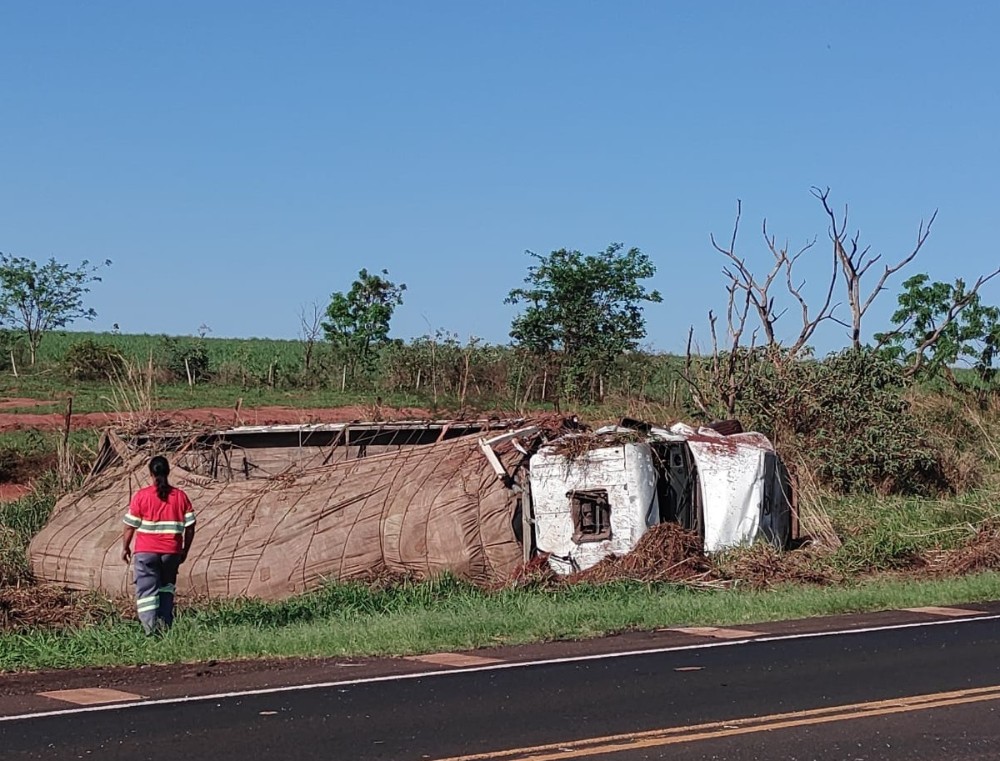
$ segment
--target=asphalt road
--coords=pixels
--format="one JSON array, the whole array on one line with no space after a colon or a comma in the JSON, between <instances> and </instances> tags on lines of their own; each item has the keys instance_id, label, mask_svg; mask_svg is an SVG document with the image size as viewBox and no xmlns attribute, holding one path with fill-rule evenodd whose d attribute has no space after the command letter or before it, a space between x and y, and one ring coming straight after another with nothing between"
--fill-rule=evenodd
<instances>
[{"instance_id":1,"label":"asphalt road","mask_svg":"<svg viewBox=\"0 0 1000 761\"><path fill-rule=\"evenodd\" d=\"M314 689L123 708L116 710L22 719L0 723L0 759L210 759L220 761L259 759L393 759L399 761L476 756L484 761L587 758L640 759L924 759L1000 759L1000 623L994 619L894 630L760 642L588 660L441 674Z\"/></svg>"}]
</instances>

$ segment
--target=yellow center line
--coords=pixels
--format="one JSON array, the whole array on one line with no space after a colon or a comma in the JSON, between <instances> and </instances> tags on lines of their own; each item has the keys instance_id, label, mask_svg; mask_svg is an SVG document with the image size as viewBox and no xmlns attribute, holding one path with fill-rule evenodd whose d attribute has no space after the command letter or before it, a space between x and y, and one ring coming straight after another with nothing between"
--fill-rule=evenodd
<instances>
[{"instance_id":1,"label":"yellow center line","mask_svg":"<svg viewBox=\"0 0 1000 761\"><path fill-rule=\"evenodd\" d=\"M693 725L658 729L643 732L622 734L440 759L437 761L554 761L558 759L570 759L747 734L918 711L996 700L1000 700L1000 685L995 686L876 701Z\"/></svg>"}]
</instances>

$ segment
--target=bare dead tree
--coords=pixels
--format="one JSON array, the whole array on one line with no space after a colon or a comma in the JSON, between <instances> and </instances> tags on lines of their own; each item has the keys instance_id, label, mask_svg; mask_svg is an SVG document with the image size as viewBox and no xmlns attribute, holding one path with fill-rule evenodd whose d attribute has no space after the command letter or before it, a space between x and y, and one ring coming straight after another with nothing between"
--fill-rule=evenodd
<instances>
[{"instance_id":1,"label":"bare dead tree","mask_svg":"<svg viewBox=\"0 0 1000 761\"><path fill-rule=\"evenodd\" d=\"M300 311L300 328L299 335L305 346L304 367L306 371L310 370L315 348L323 333L322 324L323 311L315 301L308 306L301 306Z\"/></svg>"},{"instance_id":2,"label":"bare dead tree","mask_svg":"<svg viewBox=\"0 0 1000 761\"><path fill-rule=\"evenodd\" d=\"M848 209L845 205L842 217L838 217L829 203L830 190L813 187L810 192L821 202L830 222L829 236L833 244L834 255L844 276L848 302L851 313L850 334L853 348L861 348L861 325L864 316L891 276L909 264L916 256L928 238L937 215L936 209L926 224L921 220L915 245L908 254L893 265L886 265L874 287L866 294L862 294L862 281L872 266L881 261L882 254L870 256L870 246L859 247L860 231L856 232L853 237L848 238Z\"/></svg>"},{"instance_id":3,"label":"bare dead tree","mask_svg":"<svg viewBox=\"0 0 1000 761\"><path fill-rule=\"evenodd\" d=\"M726 319L728 334L725 346L721 346L717 315L710 310L709 316L712 350L710 362L697 364L693 352L693 327L689 334L683 378L691 388L694 404L707 416L711 417L714 408L732 416L752 377L753 363L760 358L757 343L758 330L763 332L764 343L761 347L776 366L793 360L806 346L821 323L833 317L836 308L833 299L838 273L837 259L832 262L830 281L818 310L813 311L803 293L805 282L796 278L794 269L797 262L816 245L815 238L793 252L787 242L779 247L775 236L768 231L766 218L761 226L765 244L772 257L772 265L763 275L758 276L737 249L742 210L741 202L737 200L737 209L731 237L726 245L720 244L714 236L709 237L714 248L729 261L723 272L728 279ZM789 295L799 304L802 322L799 333L791 343L783 345L775 326L788 309L777 310L773 288L782 281ZM744 346L750 313L756 314L760 326L751 333L749 345Z\"/></svg>"},{"instance_id":4,"label":"bare dead tree","mask_svg":"<svg viewBox=\"0 0 1000 761\"><path fill-rule=\"evenodd\" d=\"M733 415L750 372L756 341L756 330L752 333L749 347L743 349L741 345L746 327L752 299L749 291L732 283L728 286L727 323L729 340L724 352L720 351L717 324L718 318L711 309L708 314L712 344L712 354L708 380L709 392L698 378L701 374L696 371L693 349L693 325L689 330L683 378L691 388L693 401L706 417L713 417L713 412L709 406L709 396L717 398L728 417ZM738 304L737 296L742 291L742 304Z\"/></svg>"},{"instance_id":5,"label":"bare dead tree","mask_svg":"<svg viewBox=\"0 0 1000 761\"><path fill-rule=\"evenodd\" d=\"M852 347L860 349L862 322L867 312L890 278L913 261L929 236L937 211L925 223L921 220L915 246L895 264L883 265L872 288L863 290L867 278L876 276L873 269L882 262L882 255L872 255L870 247L860 246L860 232L848 237L848 212L846 206L842 215L835 213L830 202L830 191L814 187L811 192L820 201L829 220L829 236L832 242L829 280L825 282L822 299L811 303L804 292L806 283L794 273L799 260L815 247L816 238L793 250L787 241L781 246L763 219L762 231L765 244L772 257L769 269L756 273L746 258L736 251L743 206L738 202L732 233L725 245L711 235L712 246L728 260L723 272L727 280L727 319L729 334L725 347L720 346L717 315L709 313L712 348L711 360L705 359L697 364L693 352L693 329L689 332L684 379L691 387L695 405L706 415L721 407L731 414L751 377L752 364L755 359L756 329L748 349L742 345L746 337L748 316L752 313L756 316L763 339L762 346L776 371L787 369L809 344L820 325L829 319L850 329ZM781 340L776 323L789 311L777 305L782 295L775 293L780 280L788 297L798 304L801 321L797 336L785 343ZM969 293L958 302L943 324L917 348L914 372L918 371L926 352L968 304L982 285L998 272L980 279ZM840 320L836 315L839 305L833 301L842 274L850 315L849 321ZM695 378L700 371L701 383Z\"/></svg>"},{"instance_id":6,"label":"bare dead tree","mask_svg":"<svg viewBox=\"0 0 1000 761\"><path fill-rule=\"evenodd\" d=\"M736 253L736 244L741 216L741 204L738 200L736 217L732 234L728 247L723 247L711 236L712 246L730 261L730 265L724 268L723 272L729 280L729 308L731 313L737 291L745 293L748 306L752 306L757 315L768 347L782 346L776 334L775 325L787 310L776 311L775 302L771 289L777 279L782 276L787 292L800 304L802 325L798 335L792 342L784 347L784 354L792 359L806 346L820 324L826 320L833 319L836 307L832 301L838 274L837 258L834 258L830 279L825 298L818 311L812 314L809 305L802 293L805 281L798 281L794 275L794 268L799 259L815 246L816 239L809 241L795 252L791 252L787 242L782 246L778 246L775 236L768 231L767 220L763 220L762 231L765 243L772 256L773 265L760 280L750 268L745 259Z\"/></svg>"},{"instance_id":7,"label":"bare dead tree","mask_svg":"<svg viewBox=\"0 0 1000 761\"><path fill-rule=\"evenodd\" d=\"M789 356L794 357L806 346L821 323L833 319L836 306L832 301L838 276L837 259L833 259L830 280L824 301L815 314L811 315L809 305L802 293L805 281L795 281L793 274L794 266L801 256L812 248L817 243L815 239L807 243L794 254L790 256L787 242L780 250L776 245L775 237L768 234L766 218L763 223L763 233L765 241L777 264L781 265L785 275L786 289L800 305L802 325L798 336L787 350Z\"/></svg>"},{"instance_id":8,"label":"bare dead tree","mask_svg":"<svg viewBox=\"0 0 1000 761\"><path fill-rule=\"evenodd\" d=\"M729 280L729 306L731 312L736 291L743 291L746 295L748 305L756 311L768 345L777 343L774 326L781 315L774 312L774 301L769 292L771 286L781 271L780 261L776 263L760 282L746 264L745 260L736 254L736 246L741 218L741 201L737 200L737 210L732 233L728 248L724 248L716 240L713 233L710 237L711 243L716 250L730 260L732 266L724 267L723 272Z\"/></svg>"}]
</instances>

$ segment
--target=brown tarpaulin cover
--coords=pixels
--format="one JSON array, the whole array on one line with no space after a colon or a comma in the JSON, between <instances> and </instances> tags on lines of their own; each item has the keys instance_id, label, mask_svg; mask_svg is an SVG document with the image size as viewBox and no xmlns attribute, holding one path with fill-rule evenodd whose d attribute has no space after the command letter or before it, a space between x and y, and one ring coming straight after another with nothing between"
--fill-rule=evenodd
<instances>
[{"instance_id":1,"label":"brown tarpaulin cover","mask_svg":"<svg viewBox=\"0 0 1000 761\"><path fill-rule=\"evenodd\" d=\"M220 483L174 466L170 481L188 493L197 514L197 532L191 555L181 569L178 585L182 592L221 597L250 596L274 600L312 589L326 580L358 578L387 571L425 577L448 571L478 583L505 579L519 564L523 553L511 526L518 496L500 480L479 448L477 437L471 436L437 444L404 448L396 452L336 463L275 478ZM83 489L60 500L47 524L31 543L28 555L37 578L75 589L97 589L113 595L132 593L131 574L120 558L122 519L133 492L147 484L148 454L124 453L126 461L91 477ZM518 480L527 458L507 442L494 448L506 471Z\"/></svg>"}]
</instances>

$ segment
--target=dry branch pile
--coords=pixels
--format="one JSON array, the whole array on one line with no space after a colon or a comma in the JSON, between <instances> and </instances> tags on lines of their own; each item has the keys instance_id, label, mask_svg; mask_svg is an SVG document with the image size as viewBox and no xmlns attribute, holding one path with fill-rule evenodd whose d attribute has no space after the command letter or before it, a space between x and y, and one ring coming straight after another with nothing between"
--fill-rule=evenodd
<instances>
[{"instance_id":1,"label":"dry branch pile","mask_svg":"<svg viewBox=\"0 0 1000 761\"><path fill-rule=\"evenodd\" d=\"M959 575L1000 569L1000 516L995 516L982 522L975 533L965 545L949 551L932 554L925 558L930 569L937 573L951 575Z\"/></svg>"},{"instance_id":2,"label":"dry branch pile","mask_svg":"<svg viewBox=\"0 0 1000 761\"><path fill-rule=\"evenodd\" d=\"M645 582L669 582L702 583L716 580L715 570L709 560L703 555L699 537L676 524L664 523L651 528L641 539L633 551L625 555L607 558L596 565L567 579L568 582L606 583L618 580L633 580Z\"/></svg>"},{"instance_id":3,"label":"dry branch pile","mask_svg":"<svg viewBox=\"0 0 1000 761\"><path fill-rule=\"evenodd\" d=\"M642 443L646 441L646 437L637 432L627 432L622 431L608 434L601 434L585 433L558 438L547 445L548 452L565 457L570 460L576 460L584 457L593 450L617 447L629 444Z\"/></svg>"},{"instance_id":4,"label":"dry branch pile","mask_svg":"<svg viewBox=\"0 0 1000 761\"><path fill-rule=\"evenodd\" d=\"M841 574L822 564L816 562L816 555L807 549L790 552L782 552L768 544L761 543L751 547L732 552L718 559L717 563L722 574L730 580L748 585L755 589L764 589L770 586L789 583L800 584L825 585L839 583L844 580Z\"/></svg>"},{"instance_id":5,"label":"dry branch pile","mask_svg":"<svg viewBox=\"0 0 1000 761\"><path fill-rule=\"evenodd\" d=\"M565 583L583 582L601 584L622 580L633 580L647 583L656 582L681 583L702 587L721 588L736 583L746 584L756 589L787 583L826 585L843 581L842 576L817 560L817 554L809 548L783 553L765 542L709 558L702 553L701 543L697 535L668 522L650 529L631 553L606 559L589 569L565 578Z\"/></svg>"},{"instance_id":6,"label":"dry branch pile","mask_svg":"<svg viewBox=\"0 0 1000 761\"><path fill-rule=\"evenodd\" d=\"M95 596L71 592L53 585L6 586L0 586L0 632L21 632L33 629L58 629L79 627L132 613L130 600L126 608L124 603L117 608L111 602L99 600Z\"/></svg>"}]
</instances>

